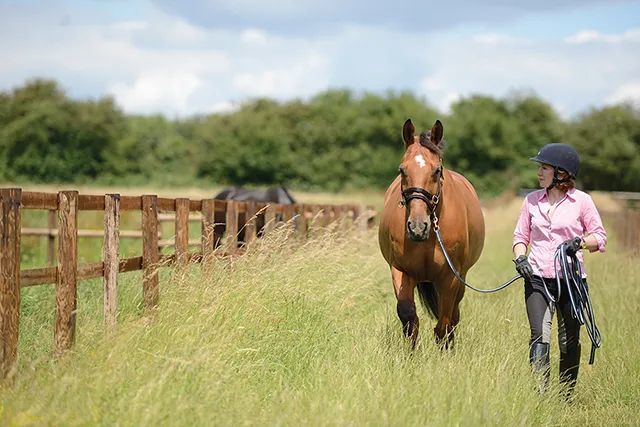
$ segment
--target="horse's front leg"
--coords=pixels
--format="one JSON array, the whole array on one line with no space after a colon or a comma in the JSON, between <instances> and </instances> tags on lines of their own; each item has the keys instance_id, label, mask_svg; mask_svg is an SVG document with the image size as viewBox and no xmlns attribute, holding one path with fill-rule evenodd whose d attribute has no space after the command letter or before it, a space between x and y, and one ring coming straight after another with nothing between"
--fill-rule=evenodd
<instances>
[{"instance_id":1,"label":"horse's front leg","mask_svg":"<svg viewBox=\"0 0 640 427\"><path fill-rule=\"evenodd\" d=\"M412 347L415 348L418 336L419 328L419 319L417 315L414 297L414 290L417 282L407 274L399 270L392 266L391 269L392 280L397 301L397 313L403 327L403 332L406 337L411 339Z\"/></svg>"},{"instance_id":2,"label":"horse's front leg","mask_svg":"<svg viewBox=\"0 0 640 427\"><path fill-rule=\"evenodd\" d=\"M464 293L463 286L455 276L449 274L442 278L438 282L438 295L439 317L434 331L437 342L441 344L446 349L453 347L454 339L454 330L459 321L459 304Z\"/></svg>"}]
</instances>

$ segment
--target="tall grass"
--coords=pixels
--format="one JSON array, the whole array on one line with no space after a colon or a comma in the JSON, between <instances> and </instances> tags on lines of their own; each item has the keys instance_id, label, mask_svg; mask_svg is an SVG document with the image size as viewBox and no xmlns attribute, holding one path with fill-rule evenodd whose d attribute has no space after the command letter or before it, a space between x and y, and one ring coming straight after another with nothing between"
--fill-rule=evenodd
<instances>
[{"instance_id":1,"label":"tall grass","mask_svg":"<svg viewBox=\"0 0 640 427\"><path fill-rule=\"evenodd\" d=\"M584 358L573 403L562 401L557 378L558 346L552 345L553 379L549 393L538 396L528 366L528 331L521 281L493 296L468 292L461 304L462 317L453 350L441 351L432 340L434 321L421 309L421 336L417 348L412 352L401 334L388 269L378 251L375 230L365 234L345 233L334 228L305 243L297 243L285 227L255 245L245 256L231 260L218 260L206 270L194 265L186 272L166 272L161 279L161 305L152 318L141 315L141 279L138 273L121 274L119 325L113 334L104 333L101 315L102 291L100 281L83 282L79 289L77 346L58 361L51 357L54 299L52 286L23 289L18 372L14 386L0 391L0 423L11 425L538 425L640 425L640 359L636 313L640 306L639 263L617 249L613 237L607 253L587 256L587 265L597 319L604 338L594 366L586 365L590 343L583 331ZM488 236L483 256L467 277L472 284L488 289L514 275L510 251L511 234L520 202L486 213Z\"/></svg>"}]
</instances>

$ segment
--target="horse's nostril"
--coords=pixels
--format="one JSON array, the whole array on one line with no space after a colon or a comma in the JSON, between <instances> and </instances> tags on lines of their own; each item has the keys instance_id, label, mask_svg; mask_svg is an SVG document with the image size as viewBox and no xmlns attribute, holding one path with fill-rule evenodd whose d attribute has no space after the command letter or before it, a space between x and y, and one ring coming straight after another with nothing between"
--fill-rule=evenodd
<instances>
[{"instance_id":1,"label":"horse's nostril","mask_svg":"<svg viewBox=\"0 0 640 427\"><path fill-rule=\"evenodd\" d=\"M413 234L418 236L422 235L426 232L427 232L431 224L427 221L419 221L421 220L415 221L407 220L407 228L409 232Z\"/></svg>"}]
</instances>

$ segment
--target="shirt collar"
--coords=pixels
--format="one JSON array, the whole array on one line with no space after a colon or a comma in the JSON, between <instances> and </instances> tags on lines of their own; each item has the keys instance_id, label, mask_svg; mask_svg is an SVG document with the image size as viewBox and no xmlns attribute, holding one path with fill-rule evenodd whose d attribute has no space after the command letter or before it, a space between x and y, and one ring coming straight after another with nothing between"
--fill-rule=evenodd
<instances>
[{"instance_id":1,"label":"shirt collar","mask_svg":"<svg viewBox=\"0 0 640 427\"><path fill-rule=\"evenodd\" d=\"M574 201L576 200L575 195L576 189L574 188L570 188L566 193L567 197ZM538 200L541 201L543 198L548 197L547 191L549 190L543 189L545 190L541 190L538 196Z\"/></svg>"}]
</instances>

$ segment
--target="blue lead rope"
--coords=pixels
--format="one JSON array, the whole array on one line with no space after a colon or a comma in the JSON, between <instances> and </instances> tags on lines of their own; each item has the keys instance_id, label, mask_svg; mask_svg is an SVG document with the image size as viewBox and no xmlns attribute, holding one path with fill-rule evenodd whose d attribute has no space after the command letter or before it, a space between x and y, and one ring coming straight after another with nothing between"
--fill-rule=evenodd
<instances>
[{"instance_id":1,"label":"blue lead rope","mask_svg":"<svg viewBox=\"0 0 640 427\"><path fill-rule=\"evenodd\" d=\"M596 323L591 302L586 284L582 279L582 270L579 262L575 254L570 256L566 252L566 244L560 244L557 249L554 256L554 267L556 271L561 272L567 283L567 291L571 307L572 316L581 324L585 326L592 344L590 355L589 364L593 364L595 360L595 355L596 349L601 347L601 335ZM556 275L558 291L558 300L560 297L561 281L560 274ZM555 301L548 290L545 285L546 292L554 303Z\"/></svg>"},{"instance_id":2,"label":"blue lead rope","mask_svg":"<svg viewBox=\"0 0 640 427\"><path fill-rule=\"evenodd\" d=\"M434 232L443 254L446 260L449 267L454 274L457 279L465 286L477 292L484 293L493 293L501 290L505 288L523 276L518 275L501 285L496 288L490 289L482 289L476 288L470 285L463 279L459 273L455 268L446 250L440 234L436 214L432 214L432 222L435 217L434 226Z\"/></svg>"}]
</instances>

